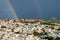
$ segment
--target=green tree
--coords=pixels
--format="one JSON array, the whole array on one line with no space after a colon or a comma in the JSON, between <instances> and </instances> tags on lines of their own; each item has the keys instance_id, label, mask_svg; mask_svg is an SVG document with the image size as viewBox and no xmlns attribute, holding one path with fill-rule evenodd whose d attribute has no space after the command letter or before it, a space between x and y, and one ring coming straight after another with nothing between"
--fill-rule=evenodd
<instances>
[{"instance_id":1,"label":"green tree","mask_svg":"<svg viewBox=\"0 0 60 40\"><path fill-rule=\"evenodd\" d=\"M39 36L41 34L37 32L33 32L34 37L35 36Z\"/></svg>"},{"instance_id":2,"label":"green tree","mask_svg":"<svg viewBox=\"0 0 60 40\"><path fill-rule=\"evenodd\" d=\"M47 27L49 26L44 26Z\"/></svg>"},{"instance_id":3,"label":"green tree","mask_svg":"<svg viewBox=\"0 0 60 40\"><path fill-rule=\"evenodd\" d=\"M54 27L51 27L51 29L54 29Z\"/></svg>"},{"instance_id":4,"label":"green tree","mask_svg":"<svg viewBox=\"0 0 60 40\"><path fill-rule=\"evenodd\" d=\"M16 34L20 34L20 32L15 32Z\"/></svg>"},{"instance_id":5,"label":"green tree","mask_svg":"<svg viewBox=\"0 0 60 40\"><path fill-rule=\"evenodd\" d=\"M60 37L56 37L56 39L54 40L60 40Z\"/></svg>"},{"instance_id":6,"label":"green tree","mask_svg":"<svg viewBox=\"0 0 60 40\"><path fill-rule=\"evenodd\" d=\"M19 27L19 24L16 24L16 27Z\"/></svg>"},{"instance_id":7,"label":"green tree","mask_svg":"<svg viewBox=\"0 0 60 40\"><path fill-rule=\"evenodd\" d=\"M57 29L60 30L60 28Z\"/></svg>"},{"instance_id":8,"label":"green tree","mask_svg":"<svg viewBox=\"0 0 60 40\"><path fill-rule=\"evenodd\" d=\"M50 36L49 38L48 36L48 40L54 40L54 37Z\"/></svg>"},{"instance_id":9,"label":"green tree","mask_svg":"<svg viewBox=\"0 0 60 40\"><path fill-rule=\"evenodd\" d=\"M1 28L8 28L5 26L1 26Z\"/></svg>"}]
</instances>

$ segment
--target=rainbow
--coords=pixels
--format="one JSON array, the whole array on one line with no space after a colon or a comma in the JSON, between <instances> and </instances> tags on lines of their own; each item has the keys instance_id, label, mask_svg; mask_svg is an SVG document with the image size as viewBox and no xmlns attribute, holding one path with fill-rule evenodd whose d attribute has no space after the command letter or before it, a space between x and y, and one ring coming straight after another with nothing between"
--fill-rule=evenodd
<instances>
[{"instance_id":1,"label":"rainbow","mask_svg":"<svg viewBox=\"0 0 60 40\"><path fill-rule=\"evenodd\" d=\"M11 0L7 0L8 4L10 7L16 19L17 17L18 19L18 17L14 8L10 1Z\"/></svg>"},{"instance_id":2,"label":"rainbow","mask_svg":"<svg viewBox=\"0 0 60 40\"><path fill-rule=\"evenodd\" d=\"M40 5L39 4L39 0L33 0L33 2L37 11L40 18L41 18L42 14L41 13Z\"/></svg>"}]
</instances>

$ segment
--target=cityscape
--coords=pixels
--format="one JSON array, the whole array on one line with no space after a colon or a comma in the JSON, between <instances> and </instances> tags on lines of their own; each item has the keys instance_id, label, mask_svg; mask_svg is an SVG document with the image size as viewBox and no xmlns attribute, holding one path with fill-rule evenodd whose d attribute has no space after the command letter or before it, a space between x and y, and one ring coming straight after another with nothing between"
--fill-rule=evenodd
<instances>
[{"instance_id":1,"label":"cityscape","mask_svg":"<svg viewBox=\"0 0 60 40\"><path fill-rule=\"evenodd\" d=\"M60 0L0 0L0 40L60 40Z\"/></svg>"},{"instance_id":2,"label":"cityscape","mask_svg":"<svg viewBox=\"0 0 60 40\"><path fill-rule=\"evenodd\" d=\"M51 18L50 20L46 20L36 19L0 19L0 40L60 40L60 20L58 20L55 18Z\"/></svg>"}]
</instances>

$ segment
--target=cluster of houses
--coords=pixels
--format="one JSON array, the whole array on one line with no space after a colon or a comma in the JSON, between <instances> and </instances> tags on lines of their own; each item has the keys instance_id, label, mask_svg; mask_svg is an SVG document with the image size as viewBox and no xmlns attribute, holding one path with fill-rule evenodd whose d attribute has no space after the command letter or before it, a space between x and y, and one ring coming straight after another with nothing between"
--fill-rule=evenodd
<instances>
[{"instance_id":1,"label":"cluster of houses","mask_svg":"<svg viewBox=\"0 0 60 40\"><path fill-rule=\"evenodd\" d=\"M7 20L8 19L4 20L5 19L1 20L0 18L0 40L49 40L44 38L46 38L50 36L55 37L53 38L60 37L60 31L59 27L60 29L60 24L58 23L53 23L57 25L52 25L42 24L40 23L45 21L39 20L41 21L32 20L28 20L28 19L24 21L23 19L21 20L16 19L18 20L11 19ZM35 33L34 34L34 32L35 32ZM39 33L39 34L38 35L38 33Z\"/></svg>"}]
</instances>

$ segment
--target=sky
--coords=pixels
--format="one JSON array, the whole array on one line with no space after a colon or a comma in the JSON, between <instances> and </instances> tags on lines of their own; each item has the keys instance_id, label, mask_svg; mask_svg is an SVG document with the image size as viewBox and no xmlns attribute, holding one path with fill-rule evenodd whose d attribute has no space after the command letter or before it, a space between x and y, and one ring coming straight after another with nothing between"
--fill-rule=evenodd
<instances>
[{"instance_id":1,"label":"sky","mask_svg":"<svg viewBox=\"0 0 60 40\"><path fill-rule=\"evenodd\" d=\"M14 15L12 10L10 6L9 5L7 0L0 0L0 19L11 18L16 18L15 15Z\"/></svg>"},{"instance_id":2,"label":"sky","mask_svg":"<svg viewBox=\"0 0 60 40\"><path fill-rule=\"evenodd\" d=\"M16 13L19 18L24 18L25 19L25 18L30 18L31 19L32 18L32 19L40 19L40 18L43 18L43 19L49 19L49 18L55 17L57 18L60 19L60 0L10 0L11 4L13 5L14 9L16 11ZM0 1L0 6L3 5L3 6L8 6L7 3L5 2L5 0L2 1ZM3 14L1 10L3 9L4 10L5 9L0 7L0 15L3 15ZM4 2L6 3L6 5L4 5ZM7 8L8 10L11 10L11 9ZM11 15L12 15L12 12ZM7 15L8 13L6 15ZM4 2L3 1L4 1Z\"/></svg>"}]
</instances>

